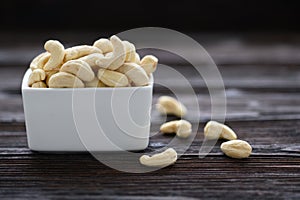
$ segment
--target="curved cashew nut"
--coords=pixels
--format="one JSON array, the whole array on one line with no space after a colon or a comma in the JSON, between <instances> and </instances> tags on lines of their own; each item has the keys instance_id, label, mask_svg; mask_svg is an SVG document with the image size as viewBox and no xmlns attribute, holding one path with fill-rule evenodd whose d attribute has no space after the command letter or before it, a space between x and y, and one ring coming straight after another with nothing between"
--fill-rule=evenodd
<instances>
[{"instance_id":1,"label":"curved cashew nut","mask_svg":"<svg viewBox=\"0 0 300 200\"><path fill-rule=\"evenodd\" d=\"M52 55L48 52L44 52L46 53L38 60L37 64L38 68L43 69L45 65L49 60L51 56Z\"/></svg>"},{"instance_id":2,"label":"curved cashew nut","mask_svg":"<svg viewBox=\"0 0 300 200\"><path fill-rule=\"evenodd\" d=\"M233 130L227 126L218 122L214 121L209 121L204 128L204 134L206 138L206 139L211 140L222 138L222 139L233 140L237 139L237 136Z\"/></svg>"},{"instance_id":3,"label":"curved cashew nut","mask_svg":"<svg viewBox=\"0 0 300 200\"><path fill-rule=\"evenodd\" d=\"M47 50L51 55L47 63L45 64L44 69L46 71L51 71L51 70L59 68L59 67L63 61L65 53L64 50L64 46L58 41L54 40L50 40L46 42L44 46L45 50Z\"/></svg>"},{"instance_id":4,"label":"curved cashew nut","mask_svg":"<svg viewBox=\"0 0 300 200\"><path fill-rule=\"evenodd\" d=\"M49 81L49 80L51 76L59 72L60 71L54 70L52 71L46 71L45 74L46 72L46 77L45 81L48 86L49 84L48 85Z\"/></svg>"},{"instance_id":5,"label":"curved cashew nut","mask_svg":"<svg viewBox=\"0 0 300 200\"><path fill-rule=\"evenodd\" d=\"M83 81L91 81L94 79L95 75L91 67L85 62L81 60L70 60L63 64L60 70L60 72L65 72L70 73L76 76Z\"/></svg>"},{"instance_id":6,"label":"curved cashew nut","mask_svg":"<svg viewBox=\"0 0 300 200\"><path fill-rule=\"evenodd\" d=\"M99 80L103 82L106 85L112 87L123 87L128 86L129 82L127 78L124 74L114 71L103 69L99 69L98 72L97 76Z\"/></svg>"},{"instance_id":7,"label":"curved cashew nut","mask_svg":"<svg viewBox=\"0 0 300 200\"><path fill-rule=\"evenodd\" d=\"M177 133L175 134L179 137L186 138L190 136L192 131L192 127L191 123L185 120L175 120L173 121L172 121L165 123L161 125L160 130L163 133Z\"/></svg>"},{"instance_id":8,"label":"curved cashew nut","mask_svg":"<svg viewBox=\"0 0 300 200\"><path fill-rule=\"evenodd\" d=\"M113 46L111 42L107 39L101 38L103 39L100 39L94 42L93 46L97 47L98 48L102 51L103 54L105 54L113 51Z\"/></svg>"},{"instance_id":9,"label":"curved cashew nut","mask_svg":"<svg viewBox=\"0 0 300 200\"><path fill-rule=\"evenodd\" d=\"M107 69L114 70L118 69L120 66L124 64L126 56L126 53L125 46L121 40L116 36L112 36L110 39L111 42L113 46L113 51L111 55L109 56L105 56L105 57L101 59L96 61L96 63L99 67Z\"/></svg>"},{"instance_id":10,"label":"curved cashew nut","mask_svg":"<svg viewBox=\"0 0 300 200\"><path fill-rule=\"evenodd\" d=\"M102 54L102 51L96 47L87 45L81 45L73 47L72 47L65 50L65 53L64 62L68 62L66 61L77 59L90 54L97 53Z\"/></svg>"},{"instance_id":11,"label":"curved cashew nut","mask_svg":"<svg viewBox=\"0 0 300 200\"><path fill-rule=\"evenodd\" d=\"M91 81L87 82L85 82L85 87L106 87L106 85L96 77Z\"/></svg>"},{"instance_id":12,"label":"curved cashew nut","mask_svg":"<svg viewBox=\"0 0 300 200\"><path fill-rule=\"evenodd\" d=\"M48 84L49 88L83 88L84 86L84 84L80 79L73 75L65 72L58 72L50 77L49 82Z\"/></svg>"},{"instance_id":13,"label":"curved cashew nut","mask_svg":"<svg viewBox=\"0 0 300 200\"><path fill-rule=\"evenodd\" d=\"M38 62L41 58L42 57L48 52L44 52L40 54L34 58L33 59L30 64L30 68L33 72L34 70L40 68L38 66Z\"/></svg>"},{"instance_id":14,"label":"curved cashew nut","mask_svg":"<svg viewBox=\"0 0 300 200\"><path fill-rule=\"evenodd\" d=\"M28 81L28 85L31 86L36 82L39 82L45 80L46 76L46 74L44 70L40 69L35 69L29 76Z\"/></svg>"},{"instance_id":15,"label":"curved cashew nut","mask_svg":"<svg viewBox=\"0 0 300 200\"><path fill-rule=\"evenodd\" d=\"M158 62L158 59L154 56L150 55L146 55L145 58L144 56L140 62L141 67L145 70L148 75L152 73L156 70Z\"/></svg>"},{"instance_id":16,"label":"curved cashew nut","mask_svg":"<svg viewBox=\"0 0 300 200\"><path fill-rule=\"evenodd\" d=\"M136 54L135 56L136 51L135 46L131 43L127 41L123 41L124 46L125 44L126 55L125 62L134 62L135 60L135 58Z\"/></svg>"},{"instance_id":17,"label":"curved cashew nut","mask_svg":"<svg viewBox=\"0 0 300 200\"><path fill-rule=\"evenodd\" d=\"M47 88L47 86L44 82L40 81L38 82L33 83L31 87L34 88Z\"/></svg>"},{"instance_id":18,"label":"curved cashew nut","mask_svg":"<svg viewBox=\"0 0 300 200\"><path fill-rule=\"evenodd\" d=\"M103 54L97 53L92 53L94 54L90 54L86 56L85 56L78 59L81 60L85 62L90 66L93 67L97 66L96 63L96 61L102 59L104 57Z\"/></svg>"},{"instance_id":19,"label":"curved cashew nut","mask_svg":"<svg viewBox=\"0 0 300 200\"><path fill-rule=\"evenodd\" d=\"M250 156L252 152L252 148L250 144L248 142L241 140L230 140L232 141L223 142L220 147L223 152L228 156L234 158L240 159L249 157Z\"/></svg>"},{"instance_id":20,"label":"curved cashew nut","mask_svg":"<svg viewBox=\"0 0 300 200\"><path fill-rule=\"evenodd\" d=\"M131 82L136 86L141 86L148 85L149 83L149 78L144 70L138 64L134 63L124 63L121 67L116 70L117 71L121 73L126 75Z\"/></svg>"},{"instance_id":21,"label":"curved cashew nut","mask_svg":"<svg viewBox=\"0 0 300 200\"><path fill-rule=\"evenodd\" d=\"M135 53L135 58L134 63L138 64L139 66L141 62L140 57L138 53Z\"/></svg>"},{"instance_id":22,"label":"curved cashew nut","mask_svg":"<svg viewBox=\"0 0 300 200\"><path fill-rule=\"evenodd\" d=\"M168 149L161 153L155 154L151 157L147 155L144 155L140 157L140 163L146 166L153 167L165 167L167 166L175 163L177 159L177 152L172 148L168 148Z\"/></svg>"},{"instance_id":23,"label":"curved cashew nut","mask_svg":"<svg viewBox=\"0 0 300 200\"><path fill-rule=\"evenodd\" d=\"M174 115L178 117L182 117L186 115L187 110L185 106L174 98L169 96L161 96L158 100L158 102L156 106L157 110L162 114L170 114Z\"/></svg>"}]
</instances>

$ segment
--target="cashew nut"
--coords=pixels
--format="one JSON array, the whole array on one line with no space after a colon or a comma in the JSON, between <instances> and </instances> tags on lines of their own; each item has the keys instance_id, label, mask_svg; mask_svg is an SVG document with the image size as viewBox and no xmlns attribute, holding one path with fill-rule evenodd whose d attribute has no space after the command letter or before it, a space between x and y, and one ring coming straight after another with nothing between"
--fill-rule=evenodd
<instances>
[{"instance_id":1,"label":"cashew nut","mask_svg":"<svg viewBox=\"0 0 300 200\"><path fill-rule=\"evenodd\" d=\"M39 82L45 80L46 76L45 71L41 69L35 69L29 76L28 81L28 85L31 86L36 82Z\"/></svg>"},{"instance_id":2,"label":"cashew nut","mask_svg":"<svg viewBox=\"0 0 300 200\"><path fill-rule=\"evenodd\" d=\"M125 44L126 55L125 62L135 62L135 56L136 58L135 52L136 54L135 46L131 43L127 41L123 41L124 46Z\"/></svg>"},{"instance_id":3,"label":"cashew nut","mask_svg":"<svg viewBox=\"0 0 300 200\"><path fill-rule=\"evenodd\" d=\"M34 88L47 88L47 86L44 82L40 81L38 82L33 83L31 87Z\"/></svg>"},{"instance_id":4,"label":"cashew nut","mask_svg":"<svg viewBox=\"0 0 300 200\"><path fill-rule=\"evenodd\" d=\"M64 46L58 41L54 40L50 40L46 42L44 46L45 50L47 50L51 55L47 63L45 64L44 69L46 71L50 71L56 69L58 69L62 63L65 55L64 48Z\"/></svg>"},{"instance_id":5,"label":"cashew nut","mask_svg":"<svg viewBox=\"0 0 300 200\"><path fill-rule=\"evenodd\" d=\"M129 82L127 77L123 74L118 72L104 69L99 69L98 72L97 76L99 80L103 82L106 85L112 87L123 87L128 86Z\"/></svg>"},{"instance_id":6,"label":"cashew nut","mask_svg":"<svg viewBox=\"0 0 300 200\"><path fill-rule=\"evenodd\" d=\"M60 71L54 70L52 71L48 71L44 72L46 73L46 80L45 81L48 86L49 84L49 80L51 76L59 72Z\"/></svg>"},{"instance_id":7,"label":"cashew nut","mask_svg":"<svg viewBox=\"0 0 300 200\"><path fill-rule=\"evenodd\" d=\"M40 58L44 56L47 52L44 52L40 54L34 58L30 64L30 68L33 72L34 70L40 68L38 66L38 62Z\"/></svg>"},{"instance_id":8,"label":"cashew nut","mask_svg":"<svg viewBox=\"0 0 300 200\"><path fill-rule=\"evenodd\" d=\"M136 86L141 86L148 85L149 81L149 78L144 70L138 64L134 63L124 63L121 67L116 70L121 73L126 75L129 80Z\"/></svg>"},{"instance_id":9,"label":"cashew nut","mask_svg":"<svg viewBox=\"0 0 300 200\"><path fill-rule=\"evenodd\" d=\"M135 53L135 58L134 63L138 64L139 65L140 65L140 61L141 63L140 58L140 57L138 53Z\"/></svg>"},{"instance_id":10,"label":"cashew nut","mask_svg":"<svg viewBox=\"0 0 300 200\"><path fill-rule=\"evenodd\" d=\"M99 67L107 69L114 70L118 69L120 66L124 64L126 56L126 53L125 46L121 40L116 36L112 36L110 39L111 42L113 46L113 51L111 55L109 56L105 56L105 57L101 59L96 61L96 63Z\"/></svg>"},{"instance_id":11,"label":"cashew nut","mask_svg":"<svg viewBox=\"0 0 300 200\"><path fill-rule=\"evenodd\" d=\"M82 88L84 87L84 83L78 78L72 74L64 72L58 72L50 77L49 82L48 81L49 88Z\"/></svg>"},{"instance_id":12,"label":"cashew nut","mask_svg":"<svg viewBox=\"0 0 300 200\"><path fill-rule=\"evenodd\" d=\"M204 128L204 134L206 139L211 140L222 138L222 139L233 140L237 139L237 136L233 130L227 126L218 122L214 121L209 121Z\"/></svg>"},{"instance_id":13,"label":"cashew nut","mask_svg":"<svg viewBox=\"0 0 300 200\"><path fill-rule=\"evenodd\" d=\"M65 53L64 62L68 62L66 61L77 59L87 55L95 53L99 53L102 54L102 51L96 47L88 45L78 45L80 46L71 47L65 50Z\"/></svg>"},{"instance_id":14,"label":"cashew nut","mask_svg":"<svg viewBox=\"0 0 300 200\"><path fill-rule=\"evenodd\" d=\"M38 60L37 65L38 68L43 69L45 65L49 60L51 56L52 55L48 52L44 52L46 53Z\"/></svg>"},{"instance_id":15,"label":"cashew nut","mask_svg":"<svg viewBox=\"0 0 300 200\"><path fill-rule=\"evenodd\" d=\"M252 152L252 148L250 144L248 142L241 140L233 140L229 141L222 143L220 147L223 152L228 156L232 158L243 159L241 158L246 158L250 156Z\"/></svg>"},{"instance_id":16,"label":"cashew nut","mask_svg":"<svg viewBox=\"0 0 300 200\"><path fill-rule=\"evenodd\" d=\"M91 81L94 79L95 75L93 71L89 65L85 62L81 60L70 60L63 64L60 70L61 72L65 72L70 73L76 76L83 81Z\"/></svg>"},{"instance_id":17,"label":"cashew nut","mask_svg":"<svg viewBox=\"0 0 300 200\"><path fill-rule=\"evenodd\" d=\"M154 56L150 55L146 55L145 58L144 56L140 62L141 67L145 70L148 75L152 73L156 70L158 62L158 59Z\"/></svg>"},{"instance_id":18,"label":"cashew nut","mask_svg":"<svg viewBox=\"0 0 300 200\"><path fill-rule=\"evenodd\" d=\"M89 82L85 82L85 87L106 87L106 85L96 77L91 81Z\"/></svg>"},{"instance_id":19,"label":"cashew nut","mask_svg":"<svg viewBox=\"0 0 300 200\"><path fill-rule=\"evenodd\" d=\"M186 115L187 110L185 106L174 98L169 96L161 96L158 100L158 102L156 106L157 110L162 114L170 114L174 115L178 117L182 117Z\"/></svg>"},{"instance_id":20,"label":"cashew nut","mask_svg":"<svg viewBox=\"0 0 300 200\"><path fill-rule=\"evenodd\" d=\"M93 67L97 66L98 69L98 66L96 65L96 61L102 59L104 57L103 54L97 53L92 53L94 54L90 54L86 56L79 58L79 60L81 60L85 62L90 66Z\"/></svg>"},{"instance_id":21,"label":"cashew nut","mask_svg":"<svg viewBox=\"0 0 300 200\"><path fill-rule=\"evenodd\" d=\"M140 163L146 166L153 167L165 167L175 163L177 159L177 152L172 148L168 148L168 149L161 153L155 154L152 156L144 155L140 157Z\"/></svg>"},{"instance_id":22,"label":"cashew nut","mask_svg":"<svg viewBox=\"0 0 300 200\"><path fill-rule=\"evenodd\" d=\"M94 42L93 46L94 46L100 49L104 55L105 54L113 51L113 46L111 42L107 39L102 38Z\"/></svg>"},{"instance_id":23,"label":"cashew nut","mask_svg":"<svg viewBox=\"0 0 300 200\"><path fill-rule=\"evenodd\" d=\"M175 134L179 137L186 138L190 136L192 131L192 127L191 123L185 120L175 120L173 121L172 121L165 123L161 125L160 130L163 133L177 133Z\"/></svg>"}]
</instances>

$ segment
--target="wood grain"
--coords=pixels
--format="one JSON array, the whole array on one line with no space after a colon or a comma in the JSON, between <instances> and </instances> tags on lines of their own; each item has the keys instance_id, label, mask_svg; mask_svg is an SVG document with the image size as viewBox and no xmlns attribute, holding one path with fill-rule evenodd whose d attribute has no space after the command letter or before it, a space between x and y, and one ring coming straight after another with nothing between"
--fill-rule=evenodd
<instances>
[{"instance_id":1,"label":"wood grain","mask_svg":"<svg viewBox=\"0 0 300 200\"><path fill-rule=\"evenodd\" d=\"M27 62L40 49L35 46L42 39L24 36L35 41L32 45L25 42L22 48L4 43L0 50L0 199L189 199L300 199L300 191L300 80L299 37L288 34L269 37L253 35L238 36L234 35L195 35L196 38L203 41L216 60L223 79L226 91L227 105L226 123L235 130L240 138L249 142L254 149L250 158L242 160L228 158L220 150L220 144L224 141L218 141L210 153L204 159L199 159L199 150L203 142L203 127L210 118L211 112L210 96L204 81L191 66L165 53L158 54L177 71L184 75L195 90L200 109L200 115L196 112L191 100L192 96L186 92L186 86L181 81L166 75L166 68L160 67L155 75L155 81L166 85L155 84L153 103L162 95L173 95L166 86L170 85L176 87L182 101L187 107L189 112L186 118L191 121L194 128L195 139L187 151L183 151L180 139L176 149L181 156L175 165L150 173L140 174L125 173L110 168L99 162L89 153L49 154L30 151L27 146L26 131L20 87L22 77L27 67ZM153 108L152 115L151 137L148 148L142 152L148 154L165 146L173 139L174 135L166 136L159 133L159 127L163 121L177 119L170 116L166 118L161 116ZM64 38L71 43L79 38L67 33ZM125 165L127 156L114 162ZM91 34L80 35L85 37L95 35ZM25 52L24 57L19 56Z\"/></svg>"}]
</instances>

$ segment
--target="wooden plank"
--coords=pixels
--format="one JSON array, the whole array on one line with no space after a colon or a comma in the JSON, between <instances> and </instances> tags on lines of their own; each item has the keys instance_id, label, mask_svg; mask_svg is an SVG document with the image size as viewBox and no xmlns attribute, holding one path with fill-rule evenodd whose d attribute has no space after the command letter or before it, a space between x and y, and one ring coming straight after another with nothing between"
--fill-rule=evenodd
<instances>
[{"instance_id":1,"label":"wooden plank","mask_svg":"<svg viewBox=\"0 0 300 200\"><path fill-rule=\"evenodd\" d=\"M209 155L203 159L198 159L198 150L203 139L203 123L200 124L200 130L195 141L188 151L172 166L154 172L143 174L132 174L121 172L111 169L100 163L88 154L43 154L29 151L26 146L25 131L0 131L0 198L13 198L32 199L32 197L41 198L110 198L139 199L145 196L150 199L169 198L175 196L179 197L200 198L239 198L243 197L252 199L254 194L257 198L283 198L296 199L300 197L300 165L300 153L291 147L300 147L300 136L299 132L300 120L287 120L285 121L232 122L228 124L233 127L240 137L250 142L253 146L253 154L250 158L243 160L230 159L224 156L219 150L220 140ZM151 138L151 142L147 151L151 151L167 144L174 137L158 134Z\"/></svg>"}]
</instances>

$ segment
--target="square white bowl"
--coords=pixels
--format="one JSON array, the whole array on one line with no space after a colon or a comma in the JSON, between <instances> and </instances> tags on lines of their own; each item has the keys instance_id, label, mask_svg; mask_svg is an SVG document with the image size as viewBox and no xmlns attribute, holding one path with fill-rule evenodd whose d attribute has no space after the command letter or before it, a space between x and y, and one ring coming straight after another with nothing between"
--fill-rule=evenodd
<instances>
[{"instance_id":1,"label":"square white bowl","mask_svg":"<svg viewBox=\"0 0 300 200\"><path fill-rule=\"evenodd\" d=\"M141 150L146 148L149 142L150 126L150 115L152 103L153 78L148 86L136 87L112 88L34 88L28 87L28 78L32 70L28 69L23 77L22 88L22 94L28 143L29 148L36 151L57 152L106 151L135 150Z\"/></svg>"}]
</instances>

